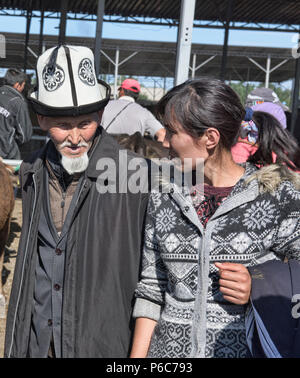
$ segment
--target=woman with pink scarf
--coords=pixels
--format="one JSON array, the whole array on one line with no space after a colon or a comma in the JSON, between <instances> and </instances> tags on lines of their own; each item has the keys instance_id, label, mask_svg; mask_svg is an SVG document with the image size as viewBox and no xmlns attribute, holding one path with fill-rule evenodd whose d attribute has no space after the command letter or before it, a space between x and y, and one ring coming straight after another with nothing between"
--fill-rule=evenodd
<instances>
[{"instance_id":1,"label":"woman with pink scarf","mask_svg":"<svg viewBox=\"0 0 300 378\"><path fill-rule=\"evenodd\" d=\"M288 167L294 171L300 172L300 150L296 140L286 129L286 118L283 110L279 105L268 102L264 102L247 109L247 115L246 120L242 122L240 133L237 143L233 146L231 151L233 158L236 163L243 163L247 161L251 162L260 162L259 166L263 166L275 163L285 163Z\"/></svg>"}]
</instances>

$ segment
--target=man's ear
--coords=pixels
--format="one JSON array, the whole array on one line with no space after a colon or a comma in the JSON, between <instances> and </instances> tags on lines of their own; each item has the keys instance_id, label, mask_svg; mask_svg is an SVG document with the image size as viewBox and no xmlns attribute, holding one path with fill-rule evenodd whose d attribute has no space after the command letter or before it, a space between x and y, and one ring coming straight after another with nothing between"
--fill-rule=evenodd
<instances>
[{"instance_id":1,"label":"man's ear","mask_svg":"<svg viewBox=\"0 0 300 378\"><path fill-rule=\"evenodd\" d=\"M45 131L48 131L48 127L46 126L45 119L47 117L37 114L37 118L40 128Z\"/></svg>"},{"instance_id":2,"label":"man's ear","mask_svg":"<svg viewBox=\"0 0 300 378\"><path fill-rule=\"evenodd\" d=\"M104 108L102 109L97 112L99 119L99 123L101 123L102 118L104 110Z\"/></svg>"},{"instance_id":3,"label":"man's ear","mask_svg":"<svg viewBox=\"0 0 300 378\"><path fill-rule=\"evenodd\" d=\"M218 130L214 128L209 128L205 131L206 139L206 146L207 150L212 150L215 148L216 148L220 141L220 134Z\"/></svg>"},{"instance_id":4,"label":"man's ear","mask_svg":"<svg viewBox=\"0 0 300 378\"><path fill-rule=\"evenodd\" d=\"M13 86L13 88L20 92L20 93L23 92L23 91L25 87L25 83L26 85L25 81L23 82L16 82Z\"/></svg>"},{"instance_id":5,"label":"man's ear","mask_svg":"<svg viewBox=\"0 0 300 378\"><path fill-rule=\"evenodd\" d=\"M24 83L23 81L20 85L20 92L23 92L26 84L25 80Z\"/></svg>"},{"instance_id":6,"label":"man's ear","mask_svg":"<svg viewBox=\"0 0 300 378\"><path fill-rule=\"evenodd\" d=\"M13 87L15 89L19 92L20 92L20 86L19 82L18 82L14 84Z\"/></svg>"}]
</instances>

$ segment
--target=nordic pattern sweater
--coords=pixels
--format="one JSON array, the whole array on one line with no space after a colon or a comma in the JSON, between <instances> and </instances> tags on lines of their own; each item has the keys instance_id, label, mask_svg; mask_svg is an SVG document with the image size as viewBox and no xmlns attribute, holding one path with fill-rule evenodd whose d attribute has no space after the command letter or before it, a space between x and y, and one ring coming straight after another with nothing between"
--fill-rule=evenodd
<instances>
[{"instance_id":1,"label":"nordic pattern sweater","mask_svg":"<svg viewBox=\"0 0 300 378\"><path fill-rule=\"evenodd\" d=\"M247 349L245 329L245 314L248 307L230 303L223 298L218 286L219 274L213 262L229 262L240 263L246 266L253 266L268 260L290 258L300 259L300 176L283 167L272 165L258 170L252 165L247 163L244 175L207 223L205 231L193 206L189 191L178 192L172 183L169 193L153 192L150 198L145 228L145 238L141 279L137 287L134 317L145 317L158 321L151 339L148 357L166 358L203 357L231 357L238 358L247 356Z\"/></svg>"}]
</instances>

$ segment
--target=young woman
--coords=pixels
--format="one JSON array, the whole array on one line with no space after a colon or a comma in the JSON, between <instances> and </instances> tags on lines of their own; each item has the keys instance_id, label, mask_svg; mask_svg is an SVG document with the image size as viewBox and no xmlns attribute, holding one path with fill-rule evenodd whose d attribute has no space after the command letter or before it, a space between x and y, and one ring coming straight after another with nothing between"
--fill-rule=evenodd
<instances>
[{"instance_id":1,"label":"young woman","mask_svg":"<svg viewBox=\"0 0 300 378\"><path fill-rule=\"evenodd\" d=\"M236 93L221 81L203 78L195 81L189 81L172 89L161 100L158 105L159 114L167 130L166 146L183 161L189 157L195 165L197 157L203 159L204 169L204 185L197 183L191 188L178 189L174 182L169 183L169 193L161 193L156 190L151 193L146 221L144 251L141 278L137 288L134 315L136 323L131 357L181 358L188 357L249 357L246 336L245 319L251 288L251 278L246 268L271 259L283 259L287 256L299 259L300 207L299 177L284 166L274 165L258 170L253 164L239 165L234 162L231 155L231 149L236 140L244 113L244 109Z\"/></svg>"}]
</instances>

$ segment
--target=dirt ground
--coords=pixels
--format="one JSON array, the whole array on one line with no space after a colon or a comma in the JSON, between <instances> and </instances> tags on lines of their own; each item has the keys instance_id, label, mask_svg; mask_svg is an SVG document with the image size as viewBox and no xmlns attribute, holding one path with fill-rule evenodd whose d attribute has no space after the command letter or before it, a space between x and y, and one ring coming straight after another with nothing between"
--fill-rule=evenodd
<instances>
[{"instance_id":1,"label":"dirt ground","mask_svg":"<svg viewBox=\"0 0 300 378\"><path fill-rule=\"evenodd\" d=\"M2 276L3 289L6 300L6 312L10 295L11 288L14 271L15 264L20 235L22 222L22 212L21 199L17 198L15 201L15 205L12 218L11 225L10 236L5 250L4 265ZM0 357L2 358L3 356L6 319L0 319Z\"/></svg>"}]
</instances>

